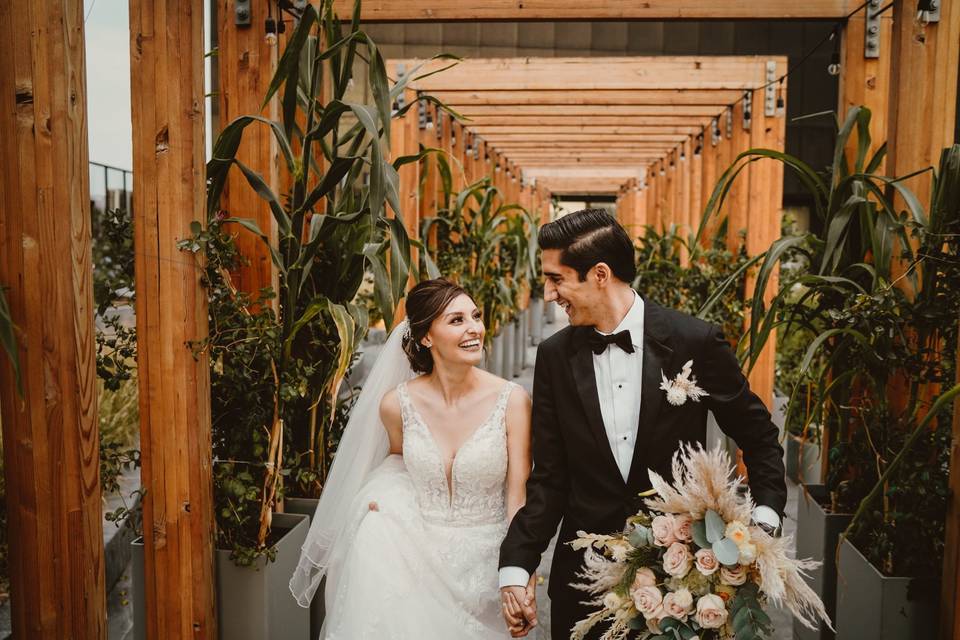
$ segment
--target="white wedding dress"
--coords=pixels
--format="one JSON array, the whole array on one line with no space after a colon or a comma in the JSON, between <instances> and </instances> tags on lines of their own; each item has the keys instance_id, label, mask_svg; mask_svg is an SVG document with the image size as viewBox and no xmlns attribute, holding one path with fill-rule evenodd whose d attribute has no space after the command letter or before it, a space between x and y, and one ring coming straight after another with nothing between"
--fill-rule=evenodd
<instances>
[{"instance_id":1,"label":"white wedding dress","mask_svg":"<svg viewBox=\"0 0 960 640\"><path fill-rule=\"evenodd\" d=\"M402 413L403 455L389 455L357 494L350 509L352 520L346 530L354 533L336 545L329 562L324 635L328 640L495 639L510 637L500 613L498 585L498 550L507 528L504 491L507 466L505 408L514 383L506 382L489 417L474 430L457 452L448 481L440 451L430 429L411 400L404 381L397 388ZM378 510L370 510L370 502L376 502ZM336 585L332 594L329 585Z\"/></svg>"}]
</instances>

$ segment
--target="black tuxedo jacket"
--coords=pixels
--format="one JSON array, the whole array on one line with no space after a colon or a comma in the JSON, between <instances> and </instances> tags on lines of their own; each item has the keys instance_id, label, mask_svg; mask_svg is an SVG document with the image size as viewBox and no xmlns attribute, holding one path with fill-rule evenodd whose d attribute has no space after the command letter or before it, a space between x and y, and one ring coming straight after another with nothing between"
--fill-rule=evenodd
<instances>
[{"instance_id":1,"label":"black tuxedo jacket","mask_svg":"<svg viewBox=\"0 0 960 640\"><path fill-rule=\"evenodd\" d=\"M533 388L532 443L534 466L527 484L525 505L514 517L501 547L500 566L520 566L533 574L559 523L563 521L551 571L549 592L556 605L581 568L582 552L573 551L566 543L576 537L578 529L593 533L613 533L622 530L626 519L643 505L637 494L650 488L648 468L669 479L672 456L682 442L705 441L707 410L712 411L721 429L741 447L749 475L749 484L755 503L768 506L782 515L787 496L778 431L762 401L750 389L735 356L718 327L682 313L645 301L641 401L637 438L628 479L625 483L610 449L601 414L591 350L586 339L593 327L566 327L542 343L537 352ZM669 405L661 387L661 371L671 380L689 359L693 361L693 375L709 396L677 406ZM571 592L572 603L583 599L583 592Z\"/></svg>"}]
</instances>

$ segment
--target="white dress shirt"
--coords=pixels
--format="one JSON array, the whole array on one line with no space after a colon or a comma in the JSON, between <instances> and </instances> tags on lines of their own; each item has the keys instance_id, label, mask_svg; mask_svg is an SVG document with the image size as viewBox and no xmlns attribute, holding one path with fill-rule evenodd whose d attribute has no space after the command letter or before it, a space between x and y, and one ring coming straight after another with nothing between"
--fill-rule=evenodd
<instances>
[{"instance_id":1,"label":"white dress shirt","mask_svg":"<svg viewBox=\"0 0 960 640\"><path fill-rule=\"evenodd\" d=\"M634 303L612 333L618 333L625 330L629 331L634 349L634 353L628 353L615 344L609 345L606 350L593 356L596 384L603 422L608 442L625 483L629 475L639 424L643 359L644 305L643 299L634 291ZM530 576L524 568L506 565L499 570L499 584L501 588L507 586L526 586ZM754 510L753 517L755 521L778 527L780 523L779 515L770 507L760 505Z\"/></svg>"}]
</instances>

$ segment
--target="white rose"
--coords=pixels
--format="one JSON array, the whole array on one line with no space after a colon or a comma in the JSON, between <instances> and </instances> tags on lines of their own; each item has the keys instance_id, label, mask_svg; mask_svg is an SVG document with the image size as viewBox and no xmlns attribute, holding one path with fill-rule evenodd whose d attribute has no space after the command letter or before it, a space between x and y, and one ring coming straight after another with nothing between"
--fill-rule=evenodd
<instances>
[{"instance_id":1,"label":"white rose","mask_svg":"<svg viewBox=\"0 0 960 640\"><path fill-rule=\"evenodd\" d=\"M709 576L716 572L719 566L719 563L713 551L709 549L699 549L695 555L695 561L698 571L705 576Z\"/></svg>"},{"instance_id":2,"label":"white rose","mask_svg":"<svg viewBox=\"0 0 960 640\"><path fill-rule=\"evenodd\" d=\"M725 536L733 541L739 547L750 542L750 535L749 530L746 525L738 521L731 521L727 526L725 532Z\"/></svg>"},{"instance_id":3,"label":"white rose","mask_svg":"<svg viewBox=\"0 0 960 640\"><path fill-rule=\"evenodd\" d=\"M714 594L708 594L699 598L697 602L695 619L704 629L716 629L721 627L725 624L728 614L723 599Z\"/></svg>"},{"instance_id":4,"label":"white rose","mask_svg":"<svg viewBox=\"0 0 960 640\"><path fill-rule=\"evenodd\" d=\"M638 588L633 594L633 603L636 608L645 618L656 617L660 617L661 607L663 596L660 590L654 586L646 586Z\"/></svg>"},{"instance_id":5,"label":"white rose","mask_svg":"<svg viewBox=\"0 0 960 640\"><path fill-rule=\"evenodd\" d=\"M608 592L603 600L603 604L607 609L615 611L621 608L625 602L624 598L623 598L614 592Z\"/></svg>"},{"instance_id":6,"label":"white rose","mask_svg":"<svg viewBox=\"0 0 960 640\"><path fill-rule=\"evenodd\" d=\"M689 590L684 588L676 592L667 593L664 597L662 606L665 616L672 617L685 622L689 613L691 613L693 605L693 597Z\"/></svg>"},{"instance_id":7,"label":"white rose","mask_svg":"<svg viewBox=\"0 0 960 640\"><path fill-rule=\"evenodd\" d=\"M724 566L720 568L720 579L722 584L733 586L738 586L746 583L747 573L744 567L740 564L729 567Z\"/></svg>"},{"instance_id":8,"label":"white rose","mask_svg":"<svg viewBox=\"0 0 960 640\"><path fill-rule=\"evenodd\" d=\"M647 618L646 623L648 630L652 633L658 635L662 634L662 631L660 627L661 618Z\"/></svg>"},{"instance_id":9,"label":"white rose","mask_svg":"<svg viewBox=\"0 0 960 640\"><path fill-rule=\"evenodd\" d=\"M674 532L674 520L672 515L660 515L655 517L651 523L651 529L654 539L655 546L667 547L677 541Z\"/></svg>"},{"instance_id":10,"label":"white rose","mask_svg":"<svg viewBox=\"0 0 960 640\"><path fill-rule=\"evenodd\" d=\"M688 573L692 565L693 557L688 547L684 543L674 542L668 549L663 557L663 567L665 572L671 576L682 577Z\"/></svg>"},{"instance_id":11,"label":"white rose","mask_svg":"<svg viewBox=\"0 0 960 640\"><path fill-rule=\"evenodd\" d=\"M750 565L755 562L757 553L756 545L752 543L746 543L738 547L740 552L739 561L741 565Z\"/></svg>"},{"instance_id":12,"label":"white rose","mask_svg":"<svg viewBox=\"0 0 960 640\"><path fill-rule=\"evenodd\" d=\"M693 540L692 533L692 529L693 519L688 514L674 515L674 528L673 528L675 540L682 542L690 542Z\"/></svg>"}]
</instances>

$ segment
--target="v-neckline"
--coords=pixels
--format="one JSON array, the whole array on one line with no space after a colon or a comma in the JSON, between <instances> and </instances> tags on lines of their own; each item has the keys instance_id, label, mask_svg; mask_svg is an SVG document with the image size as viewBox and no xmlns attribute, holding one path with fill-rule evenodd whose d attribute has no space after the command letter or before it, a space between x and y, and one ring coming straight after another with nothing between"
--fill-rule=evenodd
<instances>
[{"instance_id":1,"label":"v-neckline","mask_svg":"<svg viewBox=\"0 0 960 640\"><path fill-rule=\"evenodd\" d=\"M453 486L455 467L460 453L494 417L503 399L503 395L510 387L511 383L508 381L498 393L493 407L484 420L472 430L470 434L455 451L452 457L449 477L447 474L442 450L433 432L422 413L417 408L406 384L404 386L404 392L411 410L424 428L436 452L442 474L444 478L448 493L448 505L452 505L454 495Z\"/></svg>"}]
</instances>

